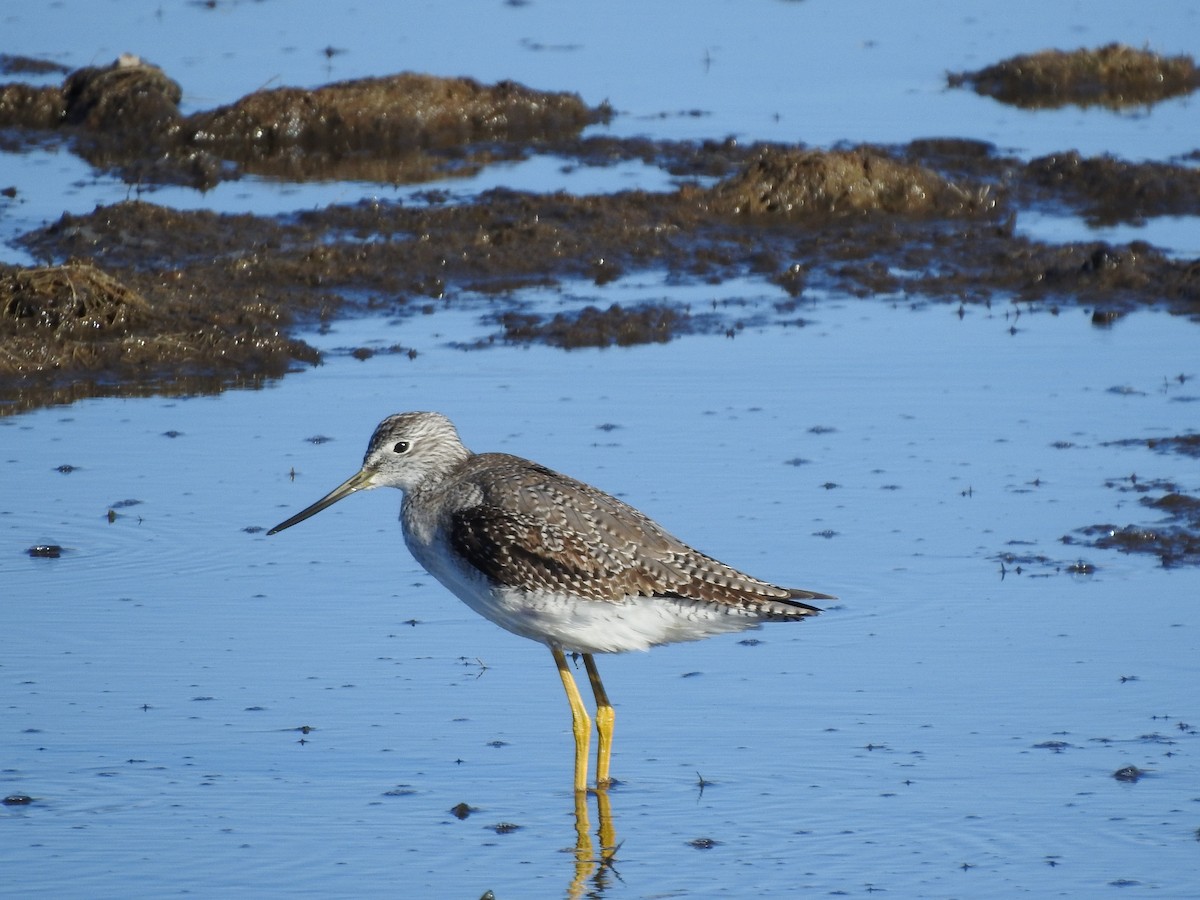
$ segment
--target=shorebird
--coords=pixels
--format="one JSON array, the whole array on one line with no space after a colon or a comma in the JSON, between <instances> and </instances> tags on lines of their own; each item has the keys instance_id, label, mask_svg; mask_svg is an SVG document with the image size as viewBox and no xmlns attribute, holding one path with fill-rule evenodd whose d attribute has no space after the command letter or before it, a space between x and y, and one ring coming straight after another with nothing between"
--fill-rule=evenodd
<instances>
[{"instance_id":1,"label":"shorebird","mask_svg":"<svg viewBox=\"0 0 1200 900\"><path fill-rule=\"evenodd\" d=\"M452 421L436 412L408 412L384 418L372 436L360 470L321 499L268 531L269 536L299 523L355 492L389 486L404 491L400 517L406 545L419 564L470 607L502 628L549 646L570 704L575 748L574 788L586 792L591 722L564 654L581 654L595 699L598 740L596 786L599 791L609 786L614 714L595 663L594 654L624 652L747 629L767 621L800 621L821 611L807 601L833 600L833 596L807 590L781 587L743 573L684 544L638 510L596 488L523 458L503 453L474 454L464 446Z\"/></svg>"}]
</instances>

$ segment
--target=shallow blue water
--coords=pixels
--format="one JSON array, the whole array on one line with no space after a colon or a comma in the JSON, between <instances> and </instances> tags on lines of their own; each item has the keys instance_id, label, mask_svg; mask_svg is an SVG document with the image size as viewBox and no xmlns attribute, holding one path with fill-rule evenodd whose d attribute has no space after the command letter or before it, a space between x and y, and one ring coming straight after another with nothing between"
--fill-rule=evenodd
<instances>
[{"instance_id":1,"label":"shallow blue water","mask_svg":"<svg viewBox=\"0 0 1200 900\"><path fill-rule=\"evenodd\" d=\"M100 898L171 895L521 897L795 896L799 892L949 897L1198 895L1197 572L1061 544L1085 524L1153 522L1121 479L1173 479L1193 495L1200 487L1198 461L1107 443L1195 429L1196 324L1143 312L1097 330L1087 310L927 307L908 298L809 297L802 328L771 323L777 291L752 281L679 286L649 274L521 296L548 309L662 298L704 309L714 300L745 302L769 322L727 337L692 336L661 346L568 353L547 348L452 349L490 331L483 302L408 320L347 320L308 340L328 351L327 363L258 390L211 397L89 401L0 420L0 795L29 794L33 804L0 807L0 863L14 895ZM1123 4L973 8L938 2L872 5L869 16L813 1L695 6L461 4L473 27L446 29L444 5L360 3L332 17L315 3L142 4L66 4L5 14L9 50L80 65L138 51L184 82L189 109L225 103L263 84L308 84L406 69L519 80L615 104L614 133L833 142L949 135L985 138L1026 157L1064 147L1164 159L1194 147L1192 100L1137 113L1023 113L941 86L943 73L1041 47L1146 41L1164 53L1195 49L1197 4L1172 4L1149 19ZM474 449L519 452L621 495L700 548L762 576L842 597L816 621L599 661L619 717L607 841L620 846L611 869L594 865L603 815L593 798L581 830L570 786L570 720L548 652L480 620L422 572L401 546L395 492L361 495L269 540L262 532L353 473L376 421L414 407L448 412ZM21 186L0 222L7 235L128 192L64 154L0 157L0 183ZM279 186L250 180L201 196L162 190L151 199L180 206L285 211L394 190L370 185ZM449 187L597 190L666 186L642 167L570 172L536 159ZM1150 226L1155 241L1194 255L1195 228L1183 221ZM1061 241L1087 233L1080 222L1040 219L1027 226ZM415 346L420 356L351 359L346 347ZM60 559L29 559L25 548L48 542L67 548ZM1050 559L1021 569L998 562L1006 551ZM1150 772L1135 784L1111 777L1127 764ZM1080 559L1097 567L1089 577L1062 570Z\"/></svg>"},{"instance_id":2,"label":"shallow blue water","mask_svg":"<svg viewBox=\"0 0 1200 900\"><path fill-rule=\"evenodd\" d=\"M455 416L470 446L524 453L620 493L699 547L770 578L837 593L844 599L814 622L692 644L600 661L619 715L611 821L620 844L611 896L772 896L797 888L944 896L1097 892L1121 878L1175 897L1193 892L1197 769L1195 716L1197 574L1114 553L1085 552L1098 571L1083 578L1045 567L1003 577L994 558L1014 540L1064 563L1079 558L1057 539L1094 520L1144 521L1147 514L1103 484L1132 471L1196 486L1198 463L1102 442L1183 430L1193 418L1189 390L1167 380L1191 364L1195 326L1147 313L1098 331L1082 313L1025 313L1015 336L1004 317L827 301L807 325L619 351L450 350L404 325L359 321L317 339L332 347L355 330L392 329L423 349L420 358L342 356L263 391L184 400L96 400L3 421L5 485L4 792L35 796L32 806L0 808L4 856L32 891L94 896L180 891L443 896L559 896L576 875L569 720L548 652L481 621L419 570L401 546L392 491L358 496L275 538L252 532L309 503L354 470L374 421L392 410L431 406ZM21 548L44 541L69 548L60 560L20 559ZM1153 774L1122 785L1111 773L1131 763ZM106 508L124 499L141 500L109 524ZM462 801L480 810L462 822L448 811ZM672 397L669 422L648 385Z\"/></svg>"}]
</instances>

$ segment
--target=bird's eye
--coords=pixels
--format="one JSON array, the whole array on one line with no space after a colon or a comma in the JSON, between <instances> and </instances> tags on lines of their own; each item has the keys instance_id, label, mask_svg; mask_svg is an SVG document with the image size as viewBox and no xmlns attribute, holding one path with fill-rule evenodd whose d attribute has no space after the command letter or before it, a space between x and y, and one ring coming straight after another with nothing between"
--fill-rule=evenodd
<instances>
[{"instance_id":1,"label":"bird's eye","mask_svg":"<svg viewBox=\"0 0 1200 900\"><path fill-rule=\"evenodd\" d=\"M410 442L406 441L398 441L393 448L394 452L398 454L404 454L408 452L410 448Z\"/></svg>"}]
</instances>

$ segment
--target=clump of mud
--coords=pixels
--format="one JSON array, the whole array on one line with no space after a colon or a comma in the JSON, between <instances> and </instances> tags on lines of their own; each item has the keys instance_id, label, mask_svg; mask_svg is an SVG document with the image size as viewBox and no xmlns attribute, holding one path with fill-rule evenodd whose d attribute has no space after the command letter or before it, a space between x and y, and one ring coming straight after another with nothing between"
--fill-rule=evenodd
<instances>
[{"instance_id":1,"label":"clump of mud","mask_svg":"<svg viewBox=\"0 0 1200 900\"><path fill-rule=\"evenodd\" d=\"M1164 215L1195 215L1200 208L1200 170L1161 162L1130 162L1107 156L1086 158L1074 150L1033 159L1025 169L1032 189L1048 189L1061 202L1078 209L1090 224L1103 226L1125 221L1141 223L1148 217Z\"/></svg>"},{"instance_id":2,"label":"clump of mud","mask_svg":"<svg viewBox=\"0 0 1200 900\"><path fill-rule=\"evenodd\" d=\"M689 315L667 306L646 304L627 309L618 304L614 304L604 311L589 305L577 313L566 314L560 313L548 318L517 312L503 314L500 318L506 341L522 343L541 342L567 349L586 347L630 346L647 343L666 343L675 335L687 331Z\"/></svg>"},{"instance_id":3,"label":"clump of mud","mask_svg":"<svg viewBox=\"0 0 1200 900\"><path fill-rule=\"evenodd\" d=\"M57 128L64 119L66 106L61 89L40 87L20 83L0 84L0 128L12 128L46 130Z\"/></svg>"},{"instance_id":4,"label":"clump of mud","mask_svg":"<svg viewBox=\"0 0 1200 900\"><path fill-rule=\"evenodd\" d=\"M969 86L978 93L1022 108L1056 108L1072 104L1082 106L1099 105L1114 109L1152 104L1171 97L1187 94L1200 87L1200 71L1191 57L1184 55L1168 57L1115 43L1096 49L1080 49L1072 51L1050 50L1020 55L973 72L954 73L947 76L950 87Z\"/></svg>"},{"instance_id":5,"label":"clump of mud","mask_svg":"<svg viewBox=\"0 0 1200 900\"><path fill-rule=\"evenodd\" d=\"M147 393L153 390L201 391L284 373L293 358L316 362L316 354L303 343L287 339L275 327L282 317L271 308L242 303L235 309L211 308L206 313L164 292L152 302L145 293L125 284L90 264L74 262L59 266L28 269L0 266L0 392L8 404L6 412L98 394Z\"/></svg>"},{"instance_id":6,"label":"clump of mud","mask_svg":"<svg viewBox=\"0 0 1200 900\"><path fill-rule=\"evenodd\" d=\"M65 103L60 88L45 88L19 83L0 85L0 125L13 125L24 128L45 129L55 128L62 120L65 113ZM53 62L20 56L0 54L0 74L41 76L53 74L65 74L70 70Z\"/></svg>"},{"instance_id":7,"label":"clump of mud","mask_svg":"<svg viewBox=\"0 0 1200 900\"><path fill-rule=\"evenodd\" d=\"M239 163L245 171L299 180L338 178L393 182L416 182L447 174L472 172L495 151L481 148L474 161L435 155L439 151L487 142L515 145L534 144L574 134L601 117L575 94L538 92L509 81L488 87L468 78L444 78L412 73L338 83L311 90L286 88L256 92L229 106L193 116L187 123L189 143Z\"/></svg>"},{"instance_id":8,"label":"clump of mud","mask_svg":"<svg viewBox=\"0 0 1200 900\"><path fill-rule=\"evenodd\" d=\"M130 129L165 131L178 122L182 88L159 68L133 55L123 55L110 66L81 68L69 75L61 89L64 106L64 122L94 131Z\"/></svg>"},{"instance_id":9,"label":"clump of mud","mask_svg":"<svg viewBox=\"0 0 1200 900\"><path fill-rule=\"evenodd\" d=\"M1082 540L1070 534L1061 538L1064 544L1082 543L1094 547L1132 553L1146 553L1158 556L1164 567L1200 564L1200 498L1187 493L1175 483L1167 480L1141 479L1132 476L1107 485L1121 491L1139 494L1139 505L1159 515L1160 519L1149 525L1135 524L1117 525L1109 523L1087 526L1076 530ZM1193 449L1191 440L1170 448L1189 455Z\"/></svg>"},{"instance_id":10,"label":"clump of mud","mask_svg":"<svg viewBox=\"0 0 1200 900\"><path fill-rule=\"evenodd\" d=\"M300 180L369 180L387 183L412 183L450 175L467 175L493 159L520 158L527 145L575 138L584 126L608 118L609 107L590 108L575 94L536 91L509 81L487 86L466 78L444 78L410 73L332 84L317 89L283 88L255 92L228 106L184 116L179 109L181 88L157 67L129 54L107 67L88 67L71 73L60 88L14 84L0 85L0 127L66 130L75 151L97 167L117 171L129 182L190 185L204 190L245 173Z\"/></svg>"},{"instance_id":11,"label":"clump of mud","mask_svg":"<svg viewBox=\"0 0 1200 900\"><path fill-rule=\"evenodd\" d=\"M787 217L873 213L904 215L955 214L990 208L986 190L965 190L929 169L914 163L896 160L870 147L840 151L794 150L769 147L747 162L738 173L716 185L710 193L713 210L730 214Z\"/></svg>"}]
</instances>

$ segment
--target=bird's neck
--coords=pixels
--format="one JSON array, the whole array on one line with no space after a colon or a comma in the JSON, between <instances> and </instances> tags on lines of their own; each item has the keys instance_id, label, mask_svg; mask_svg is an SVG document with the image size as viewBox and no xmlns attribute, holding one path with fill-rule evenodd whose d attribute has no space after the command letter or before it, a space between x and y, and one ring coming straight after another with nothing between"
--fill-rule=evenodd
<instances>
[{"instance_id":1,"label":"bird's neck","mask_svg":"<svg viewBox=\"0 0 1200 900\"><path fill-rule=\"evenodd\" d=\"M456 476L475 454L459 443L456 447L446 448L444 458L438 460L439 465L427 471L418 483L405 491L405 502L437 491L450 480Z\"/></svg>"}]
</instances>

